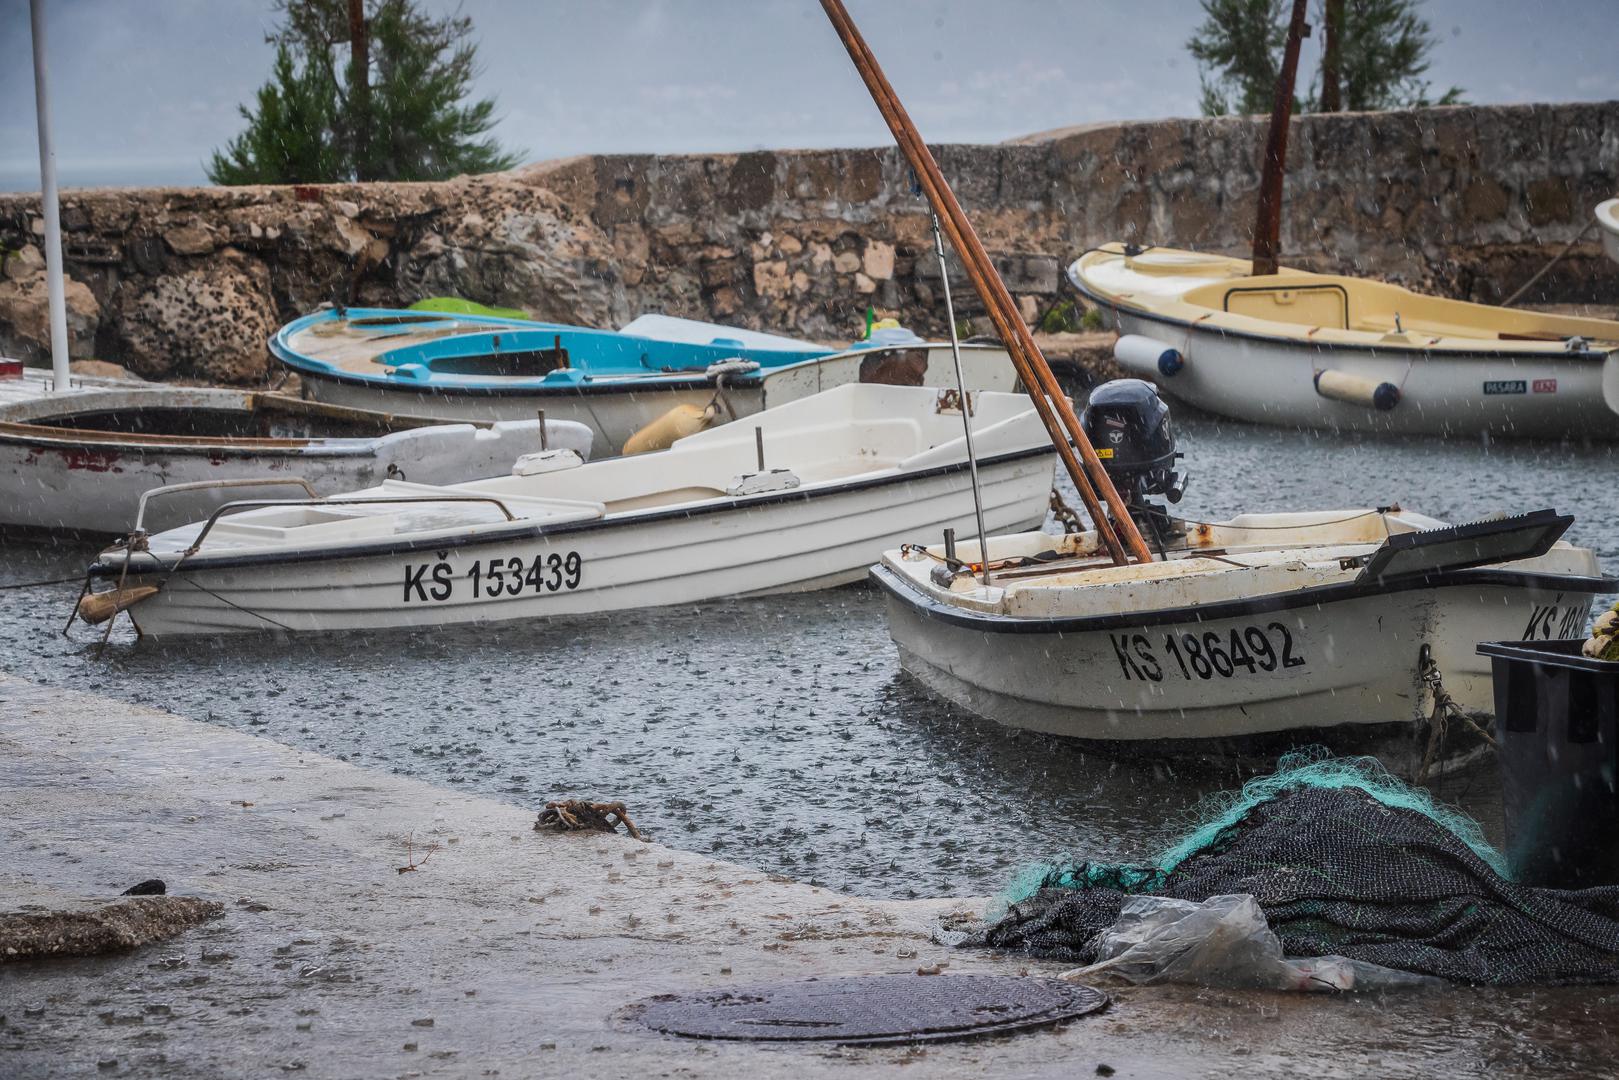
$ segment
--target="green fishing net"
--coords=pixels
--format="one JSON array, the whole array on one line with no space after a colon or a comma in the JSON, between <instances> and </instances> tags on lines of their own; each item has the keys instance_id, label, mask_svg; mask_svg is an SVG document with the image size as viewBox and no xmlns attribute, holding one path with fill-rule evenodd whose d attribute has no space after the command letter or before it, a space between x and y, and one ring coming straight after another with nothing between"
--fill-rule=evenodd
<instances>
[{"instance_id":1,"label":"green fishing net","mask_svg":"<svg viewBox=\"0 0 1619 1080\"><path fill-rule=\"evenodd\" d=\"M1014 949L1082 964L1094 962L1098 936L1116 921L1126 896L1154 895L1202 903L1215 895L1252 894L1289 956L1339 955L1402 970L1478 984L1619 982L1619 887L1569 891L1522 886L1508 880L1503 858L1486 842L1476 822L1397 780L1372 758L1336 759L1307 753L1284 758L1277 772L1201 806L1196 825L1148 863L1133 866L1068 860L1027 872L1009 886L1006 914L965 944Z\"/></svg>"}]
</instances>

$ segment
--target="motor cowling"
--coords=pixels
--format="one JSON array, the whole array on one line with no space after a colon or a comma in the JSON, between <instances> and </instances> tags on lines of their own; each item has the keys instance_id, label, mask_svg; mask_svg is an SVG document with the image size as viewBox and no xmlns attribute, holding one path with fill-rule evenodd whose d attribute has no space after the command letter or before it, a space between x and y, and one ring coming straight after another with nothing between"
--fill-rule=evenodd
<instances>
[{"instance_id":1,"label":"motor cowling","mask_svg":"<svg viewBox=\"0 0 1619 1080\"><path fill-rule=\"evenodd\" d=\"M1179 501L1182 487L1172 465L1178 456L1169 408L1150 383L1137 379L1117 379L1102 384L1093 390L1081 417L1081 425L1114 483L1132 502L1151 495L1165 495L1173 502Z\"/></svg>"}]
</instances>

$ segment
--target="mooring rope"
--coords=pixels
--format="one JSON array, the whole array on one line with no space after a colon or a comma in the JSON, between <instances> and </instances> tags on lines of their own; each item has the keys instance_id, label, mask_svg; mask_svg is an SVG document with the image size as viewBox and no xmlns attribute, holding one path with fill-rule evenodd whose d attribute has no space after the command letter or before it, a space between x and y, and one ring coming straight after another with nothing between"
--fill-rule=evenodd
<instances>
[{"instance_id":1,"label":"mooring rope","mask_svg":"<svg viewBox=\"0 0 1619 1080\"><path fill-rule=\"evenodd\" d=\"M1553 267L1572 251L1575 246L1597 225L1597 219L1593 216L1587 223L1584 229L1571 240L1543 267L1499 306L1511 307Z\"/></svg>"},{"instance_id":2,"label":"mooring rope","mask_svg":"<svg viewBox=\"0 0 1619 1080\"><path fill-rule=\"evenodd\" d=\"M1429 721L1429 738L1422 763L1416 777L1417 785L1425 785L1437 759L1451 722L1456 720L1469 728L1486 744L1493 748L1497 748L1497 741L1491 732L1481 726L1456 703L1443 686L1441 672L1432 657L1431 647L1424 643L1419 653L1419 677L1433 697L1434 706Z\"/></svg>"},{"instance_id":3,"label":"mooring rope","mask_svg":"<svg viewBox=\"0 0 1619 1080\"><path fill-rule=\"evenodd\" d=\"M4 584L0 584L0 591L7 591L50 586L62 584L78 583L83 580L83 575L76 575L71 577Z\"/></svg>"}]
</instances>

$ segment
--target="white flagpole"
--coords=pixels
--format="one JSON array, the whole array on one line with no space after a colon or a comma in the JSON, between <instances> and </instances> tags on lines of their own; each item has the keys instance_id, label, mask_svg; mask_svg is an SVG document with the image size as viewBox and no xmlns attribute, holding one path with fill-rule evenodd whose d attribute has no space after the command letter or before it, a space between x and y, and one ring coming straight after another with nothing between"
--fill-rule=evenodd
<instances>
[{"instance_id":1,"label":"white flagpole","mask_svg":"<svg viewBox=\"0 0 1619 1080\"><path fill-rule=\"evenodd\" d=\"M69 353L64 290L60 223L54 151L51 135L51 117L47 87L46 60L46 43L43 0L30 0L30 8L41 180L41 195L45 231L44 242L46 262L54 391L63 392L69 390Z\"/></svg>"}]
</instances>

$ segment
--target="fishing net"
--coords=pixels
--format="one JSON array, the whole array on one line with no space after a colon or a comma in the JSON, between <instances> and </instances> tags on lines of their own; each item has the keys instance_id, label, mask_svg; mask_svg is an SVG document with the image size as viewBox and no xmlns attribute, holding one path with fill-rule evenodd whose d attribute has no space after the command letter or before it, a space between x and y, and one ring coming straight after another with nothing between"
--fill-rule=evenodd
<instances>
[{"instance_id":1,"label":"fishing net","mask_svg":"<svg viewBox=\"0 0 1619 1080\"><path fill-rule=\"evenodd\" d=\"M1252 894L1289 957L1341 956L1400 970L1478 984L1619 982L1619 886L1568 891L1519 885L1508 880L1504 860L1486 842L1476 823L1398 781L1371 758L1335 760L1298 755L1284 758L1278 772L1202 808L1202 822L1148 865L1065 862L1025 874L1010 887L1005 916L965 942L1084 964L1096 961L1100 936L1117 922L1127 897L1157 896L1201 903L1219 895Z\"/></svg>"}]
</instances>

